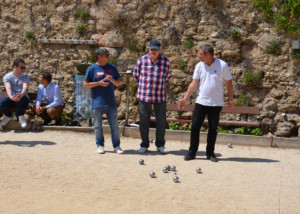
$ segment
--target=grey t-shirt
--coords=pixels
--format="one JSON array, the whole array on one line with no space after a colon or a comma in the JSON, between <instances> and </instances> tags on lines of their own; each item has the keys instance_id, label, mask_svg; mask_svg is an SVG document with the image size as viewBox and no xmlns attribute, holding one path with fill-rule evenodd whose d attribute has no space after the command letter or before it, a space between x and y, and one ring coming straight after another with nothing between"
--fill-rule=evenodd
<instances>
[{"instance_id":1,"label":"grey t-shirt","mask_svg":"<svg viewBox=\"0 0 300 214\"><path fill-rule=\"evenodd\" d=\"M21 76L17 77L11 72L7 74L6 74L3 79L4 84L6 83L10 83L12 91L12 94L19 93L21 93L23 87L23 83L29 83L30 81L30 77L27 75L23 73ZM28 95L26 92L26 96L28 97Z\"/></svg>"}]
</instances>

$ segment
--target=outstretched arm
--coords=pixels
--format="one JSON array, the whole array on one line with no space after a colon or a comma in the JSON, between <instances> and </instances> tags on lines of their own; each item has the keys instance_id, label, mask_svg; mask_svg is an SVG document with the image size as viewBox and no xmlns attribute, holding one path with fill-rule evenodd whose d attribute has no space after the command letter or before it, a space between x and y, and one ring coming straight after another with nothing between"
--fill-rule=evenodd
<instances>
[{"instance_id":1,"label":"outstretched arm","mask_svg":"<svg viewBox=\"0 0 300 214\"><path fill-rule=\"evenodd\" d=\"M178 104L179 109L182 109L186 103L187 101L194 92L198 89L199 83L200 80L198 79L194 79L190 84L186 93L185 92L185 96L182 99L177 102Z\"/></svg>"}]
</instances>

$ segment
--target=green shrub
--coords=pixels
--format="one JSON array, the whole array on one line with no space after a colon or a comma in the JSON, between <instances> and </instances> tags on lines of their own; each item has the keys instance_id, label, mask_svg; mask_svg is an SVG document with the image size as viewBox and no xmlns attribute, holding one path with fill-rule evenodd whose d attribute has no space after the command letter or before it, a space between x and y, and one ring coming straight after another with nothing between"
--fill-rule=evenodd
<instances>
[{"instance_id":1,"label":"green shrub","mask_svg":"<svg viewBox=\"0 0 300 214\"><path fill-rule=\"evenodd\" d=\"M184 47L188 49L194 47L194 45L193 41L189 40L187 40L183 42Z\"/></svg>"},{"instance_id":2,"label":"green shrub","mask_svg":"<svg viewBox=\"0 0 300 214\"><path fill-rule=\"evenodd\" d=\"M298 50L293 50L292 54L293 58L298 59L300 59L300 49L296 49Z\"/></svg>"},{"instance_id":3,"label":"green shrub","mask_svg":"<svg viewBox=\"0 0 300 214\"><path fill-rule=\"evenodd\" d=\"M238 128L235 133L238 134L252 135L261 136L262 134L261 129L259 128L250 128L240 127L242 128Z\"/></svg>"},{"instance_id":4,"label":"green shrub","mask_svg":"<svg viewBox=\"0 0 300 214\"><path fill-rule=\"evenodd\" d=\"M25 36L24 40L27 41L28 41L32 44L35 45L36 44L36 40L34 34L34 32L30 31L25 31Z\"/></svg>"},{"instance_id":5,"label":"green shrub","mask_svg":"<svg viewBox=\"0 0 300 214\"><path fill-rule=\"evenodd\" d=\"M239 28L235 27L231 26L233 27L230 27L228 31L229 35L235 38L240 38L241 35L240 30Z\"/></svg>"},{"instance_id":6,"label":"green shrub","mask_svg":"<svg viewBox=\"0 0 300 214\"><path fill-rule=\"evenodd\" d=\"M285 32L289 32L298 34L299 39L300 37L300 33L299 35L300 29L299 17L300 13L300 1L298 0L284 0L286 1L278 0L253 0L253 4L259 8L260 10L264 12L266 18L274 19L276 22L276 29L282 28ZM277 8L274 11L273 8Z\"/></svg>"},{"instance_id":7,"label":"green shrub","mask_svg":"<svg viewBox=\"0 0 300 214\"><path fill-rule=\"evenodd\" d=\"M178 122L170 122L169 125L169 129L174 130L178 130L179 129L179 125Z\"/></svg>"},{"instance_id":8,"label":"green shrub","mask_svg":"<svg viewBox=\"0 0 300 214\"><path fill-rule=\"evenodd\" d=\"M232 133L228 130L223 129L220 127L218 127L217 132L220 133L229 134Z\"/></svg>"},{"instance_id":9,"label":"green shrub","mask_svg":"<svg viewBox=\"0 0 300 214\"><path fill-rule=\"evenodd\" d=\"M185 60L181 59L180 59L178 63L178 65L180 69L184 69L185 68L187 64Z\"/></svg>"},{"instance_id":10,"label":"green shrub","mask_svg":"<svg viewBox=\"0 0 300 214\"><path fill-rule=\"evenodd\" d=\"M139 52L140 50L140 48L138 46L136 41L134 40L130 42L129 43L129 50L135 52Z\"/></svg>"},{"instance_id":11,"label":"green shrub","mask_svg":"<svg viewBox=\"0 0 300 214\"><path fill-rule=\"evenodd\" d=\"M281 47L280 43L276 41L273 40L271 43L270 42L266 49L266 52L269 54L279 54Z\"/></svg>"},{"instance_id":12,"label":"green shrub","mask_svg":"<svg viewBox=\"0 0 300 214\"><path fill-rule=\"evenodd\" d=\"M250 98L246 95L244 94L239 94L239 97L235 100L235 104L238 106L254 106L254 104Z\"/></svg>"},{"instance_id":13,"label":"green shrub","mask_svg":"<svg viewBox=\"0 0 300 214\"><path fill-rule=\"evenodd\" d=\"M76 25L77 30L79 34L82 34L86 32L86 25L82 24L80 24L80 23Z\"/></svg>"},{"instance_id":14,"label":"green shrub","mask_svg":"<svg viewBox=\"0 0 300 214\"><path fill-rule=\"evenodd\" d=\"M109 58L108 63L110 63L116 65L117 62L114 56L111 55Z\"/></svg>"},{"instance_id":15,"label":"green shrub","mask_svg":"<svg viewBox=\"0 0 300 214\"><path fill-rule=\"evenodd\" d=\"M243 82L248 85L254 85L261 81L262 77L263 76L259 73L254 72L247 70L243 73L242 83Z\"/></svg>"},{"instance_id":16,"label":"green shrub","mask_svg":"<svg viewBox=\"0 0 300 214\"><path fill-rule=\"evenodd\" d=\"M87 18L90 16L90 12L82 8L78 9L76 9L74 13L75 15L80 17L80 18L85 20Z\"/></svg>"},{"instance_id":17,"label":"green shrub","mask_svg":"<svg viewBox=\"0 0 300 214\"><path fill-rule=\"evenodd\" d=\"M183 130L190 131L191 131L191 126L193 125L190 124L185 125L183 126Z\"/></svg>"},{"instance_id":18,"label":"green shrub","mask_svg":"<svg viewBox=\"0 0 300 214\"><path fill-rule=\"evenodd\" d=\"M90 56L88 57L88 61L93 62L93 63L97 61L97 60L96 56L94 52L90 51Z\"/></svg>"},{"instance_id":19,"label":"green shrub","mask_svg":"<svg viewBox=\"0 0 300 214\"><path fill-rule=\"evenodd\" d=\"M134 82L133 82L129 84L130 90L130 95L132 99L134 95L135 96L137 92L138 87L136 83Z\"/></svg>"}]
</instances>

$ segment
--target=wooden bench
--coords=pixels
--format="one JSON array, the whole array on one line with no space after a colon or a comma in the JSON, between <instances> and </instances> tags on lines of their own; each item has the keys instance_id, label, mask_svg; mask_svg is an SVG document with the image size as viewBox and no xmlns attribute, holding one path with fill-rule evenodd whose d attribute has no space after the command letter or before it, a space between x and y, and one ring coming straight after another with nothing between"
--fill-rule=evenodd
<instances>
[{"instance_id":1,"label":"wooden bench","mask_svg":"<svg viewBox=\"0 0 300 214\"><path fill-rule=\"evenodd\" d=\"M29 99L30 99L29 102L28 107L25 109L27 110L31 109L35 104L35 101L37 97L37 93L35 92L31 93L28 93ZM7 93L2 91L0 93L1 96L0 99L7 97ZM17 110L14 108L9 109L10 111L14 112ZM1 110L0 113L2 114Z\"/></svg>"},{"instance_id":2,"label":"wooden bench","mask_svg":"<svg viewBox=\"0 0 300 214\"><path fill-rule=\"evenodd\" d=\"M227 106L223 106L221 113L236 114L244 115L246 116L245 121L230 121L220 120L219 125L222 126L230 126L251 127L258 127L260 126L260 122L256 121L257 122L248 121L248 115L259 115L260 113L259 108L257 107L237 106L233 109L231 109ZM177 104L166 104L166 109L167 111L186 112L193 112L194 108L194 105L190 104L185 105L183 109L179 109ZM191 123L192 119L191 118L187 119L173 118L167 118L167 123L172 122L187 123ZM155 117L151 117L151 121L155 121ZM206 119L203 124L208 124L208 122Z\"/></svg>"}]
</instances>

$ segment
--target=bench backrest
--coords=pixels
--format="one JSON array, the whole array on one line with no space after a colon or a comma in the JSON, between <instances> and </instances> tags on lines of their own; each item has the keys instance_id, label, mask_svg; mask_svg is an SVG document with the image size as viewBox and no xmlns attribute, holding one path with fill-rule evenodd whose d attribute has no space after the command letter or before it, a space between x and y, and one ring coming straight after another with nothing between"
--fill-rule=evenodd
<instances>
[{"instance_id":1,"label":"bench backrest","mask_svg":"<svg viewBox=\"0 0 300 214\"><path fill-rule=\"evenodd\" d=\"M259 108L257 107L251 107L241 106L237 106L233 109L231 109L227 106L223 106L222 111L220 112L225 113L231 113L242 114L246 114L259 115L260 113ZM177 104L166 104L166 107L167 111L180 111L184 112L189 111L193 111L194 109L194 105L190 104L185 105L183 109L179 109Z\"/></svg>"}]
</instances>

